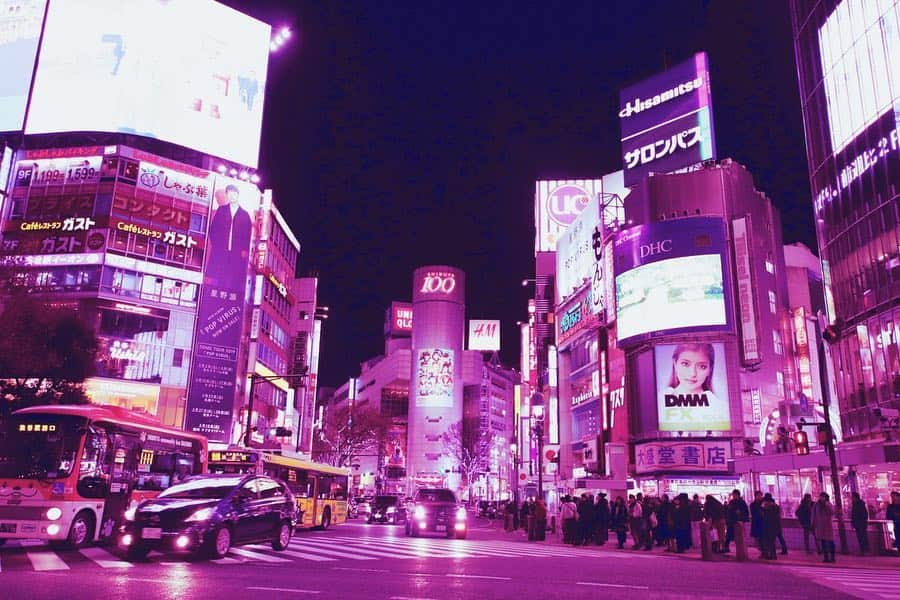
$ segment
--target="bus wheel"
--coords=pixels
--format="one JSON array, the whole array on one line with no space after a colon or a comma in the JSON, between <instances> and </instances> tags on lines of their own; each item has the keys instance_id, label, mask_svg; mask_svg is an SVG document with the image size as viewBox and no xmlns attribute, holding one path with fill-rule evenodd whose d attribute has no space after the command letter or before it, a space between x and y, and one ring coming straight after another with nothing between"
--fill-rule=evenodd
<instances>
[{"instance_id":1,"label":"bus wheel","mask_svg":"<svg viewBox=\"0 0 900 600\"><path fill-rule=\"evenodd\" d=\"M70 527L69 533L66 542L67 547L78 548L86 546L93 542L95 525L93 516L90 512L82 511L76 515Z\"/></svg>"},{"instance_id":2,"label":"bus wheel","mask_svg":"<svg viewBox=\"0 0 900 600\"><path fill-rule=\"evenodd\" d=\"M326 507L323 512L323 514L320 529L327 530L331 523L331 513L330 508Z\"/></svg>"}]
</instances>

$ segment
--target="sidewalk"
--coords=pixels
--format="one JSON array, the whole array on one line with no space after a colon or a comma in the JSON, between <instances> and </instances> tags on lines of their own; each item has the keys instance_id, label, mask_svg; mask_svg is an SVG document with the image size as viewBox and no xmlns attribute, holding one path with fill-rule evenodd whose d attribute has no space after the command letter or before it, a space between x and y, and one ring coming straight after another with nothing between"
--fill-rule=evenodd
<instances>
[{"instance_id":1,"label":"sidewalk","mask_svg":"<svg viewBox=\"0 0 900 600\"><path fill-rule=\"evenodd\" d=\"M896 552L891 555L866 556L837 554L835 563L823 563L821 555L814 553L808 554L803 550L790 550L787 555L778 554L776 560L760 560L759 550L752 546L747 549L748 558L747 562L788 566L804 566L828 568L879 569L897 569L900 573L900 556ZM574 547L565 543L566 547L583 548L587 551L596 550L626 554L653 555L666 558L702 561L699 549L692 549L682 554L667 551L662 547L653 547L649 552L642 549L631 550L632 542L630 535L624 549L618 549L614 534L611 534L606 544L601 546L594 545ZM547 530L545 542L528 542L525 532L521 529L515 532L506 532L507 536L522 543L564 546L560 532L553 533ZM729 554L714 554L709 562L736 562L733 545Z\"/></svg>"}]
</instances>

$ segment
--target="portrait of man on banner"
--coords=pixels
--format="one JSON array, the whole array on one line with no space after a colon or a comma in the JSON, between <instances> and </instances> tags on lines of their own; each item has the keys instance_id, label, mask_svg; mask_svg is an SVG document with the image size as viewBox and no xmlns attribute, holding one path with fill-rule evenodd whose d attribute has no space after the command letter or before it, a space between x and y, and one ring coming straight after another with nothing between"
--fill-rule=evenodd
<instances>
[{"instance_id":1,"label":"portrait of man on banner","mask_svg":"<svg viewBox=\"0 0 900 600\"><path fill-rule=\"evenodd\" d=\"M206 275L212 285L231 290L241 290L245 284L252 231L252 220L250 215L241 204L241 191L237 185L228 184L221 194L217 189L216 200L219 204L213 215L209 226L206 268Z\"/></svg>"}]
</instances>

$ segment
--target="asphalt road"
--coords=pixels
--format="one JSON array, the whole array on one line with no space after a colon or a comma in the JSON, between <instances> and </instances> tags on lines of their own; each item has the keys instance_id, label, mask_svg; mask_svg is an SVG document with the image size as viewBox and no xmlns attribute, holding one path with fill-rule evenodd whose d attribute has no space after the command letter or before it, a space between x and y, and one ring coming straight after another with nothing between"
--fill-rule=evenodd
<instances>
[{"instance_id":1,"label":"asphalt road","mask_svg":"<svg viewBox=\"0 0 900 600\"><path fill-rule=\"evenodd\" d=\"M237 548L221 561L193 560L154 554L145 562L132 563L102 547L77 551L56 551L40 545L11 543L0 549L0 589L5 598L137 599L226 598L342 598L392 600L432 599L539 598L692 598L741 599L810 598L821 600L836 598L900 598L900 592L892 596L897 571L787 568L756 563L714 563L638 551L565 547L553 541L528 543L521 533L505 533L494 523L475 519L468 539L405 538L402 527L351 522L323 531L298 532L287 551L279 553L264 545Z\"/></svg>"}]
</instances>

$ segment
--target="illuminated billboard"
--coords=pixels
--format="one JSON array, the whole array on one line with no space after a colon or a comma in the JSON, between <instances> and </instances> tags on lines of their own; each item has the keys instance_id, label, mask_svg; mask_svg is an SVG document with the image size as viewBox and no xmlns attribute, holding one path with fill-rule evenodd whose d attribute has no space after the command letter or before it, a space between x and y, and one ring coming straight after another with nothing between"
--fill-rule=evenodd
<instances>
[{"instance_id":1,"label":"illuminated billboard","mask_svg":"<svg viewBox=\"0 0 900 600\"><path fill-rule=\"evenodd\" d=\"M578 179L576 180L538 180L535 185L535 225L536 229L535 252L556 252L559 237L585 208L591 198L596 198L602 190L602 179Z\"/></svg>"},{"instance_id":2,"label":"illuminated billboard","mask_svg":"<svg viewBox=\"0 0 900 600\"><path fill-rule=\"evenodd\" d=\"M641 225L622 232L615 243L616 282L616 316L620 342L664 332L683 331L726 330L731 326L726 295L728 287L723 276L725 235L723 220L715 217L691 217Z\"/></svg>"},{"instance_id":3,"label":"illuminated billboard","mask_svg":"<svg viewBox=\"0 0 900 600\"><path fill-rule=\"evenodd\" d=\"M187 401L185 429L202 433L211 441L230 442L232 416L238 372L238 358L242 338L253 225L261 200L261 194L254 184L221 176L216 178L213 196L213 206L208 232L203 283L198 307L194 349L191 365L191 378Z\"/></svg>"},{"instance_id":4,"label":"illuminated billboard","mask_svg":"<svg viewBox=\"0 0 900 600\"><path fill-rule=\"evenodd\" d=\"M33 134L72 131L119 132L160 139L252 167L257 166L270 38L270 26L211 0L54 0L49 7L25 133Z\"/></svg>"},{"instance_id":5,"label":"illuminated billboard","mask_svg":"<svg viewBox=\"0 0 900 600\"><path fill-rule=\"evenodd\" d=\"M458 269L450 267L429 267L424 269L420 268L416 270L413 292L413 303L432 301L443 301L464 304L465 300L464 289L464 273Z\"/></svg>"},{"instance_id":6,"label":"illuminated billboard","mask_svg":"<svg viewBox=\"0 0 900 600\"><path fill-rule=\"evenodd\" d=\"M0 0L0 63L3 69L3 74L0 78L0 131L14 131L22 129L23 123L45 8L46 0Z\"/></svg>"},{"instance_id":7,"label":"illuminated billboard","mask_svg":"<svg viewBox=\"0 0 900 600\"><path fill-rule=\"evenodd\" d=\"M452 407L453 403L454 365L453 366L454 350L435 348L433 349L423 349L418 351L416 367L416 407Z\"/></svg>"},{"instance_id":8,"label":"illuminated billboard","mask_svg":"<svg viewBox=\"0 0 900 600\"><path fill-rule=\"evenodd\" d=\"M688 431L692 432L727 431L731 429L731 423L724 343L683 343L654 346L656 377L658 426L660 431Z\"/></svg>"},{"instance_id":9,"label":"illuminated billboard","mask_svg":"<svg viewBox=\"0 0 900 600\"><path fill-rule=\"evenodd\" d=\"M479 351L500 351L500 320L470 320L468 327L468 349Z\"/></svg>"},{"instance_id":10,"label":"illuminated billboard","mask_svg":"<svg viewBox=\"0 0 900 600\"><path fill-rule=\"evenodd\" d=\"M670 172L714 158L716 156L707 54L702 52L696 54L689 60L622 90L620 94L620 122L625 185L630 186L639 182L650 172Z\"/></svg>"},{"instance_id":11,"label":"illuminated billboard","mask_svg":"<svg viewBox=\"0 0 900 600\"><path fill-rule=\"evenodd\" d=\"M412 304L403 302L392 302L390 307L387 312L384 334L393 337L410 337L413 325L413 309Z\"/></svg>"}]
</instances>

